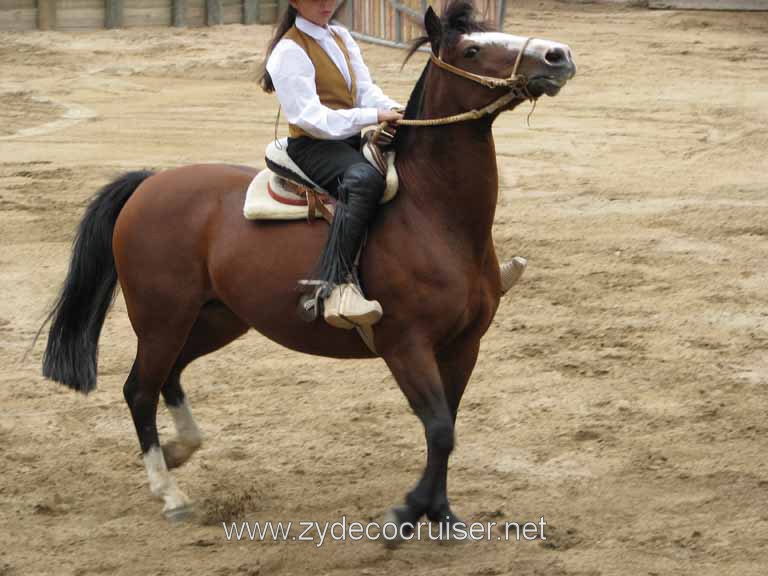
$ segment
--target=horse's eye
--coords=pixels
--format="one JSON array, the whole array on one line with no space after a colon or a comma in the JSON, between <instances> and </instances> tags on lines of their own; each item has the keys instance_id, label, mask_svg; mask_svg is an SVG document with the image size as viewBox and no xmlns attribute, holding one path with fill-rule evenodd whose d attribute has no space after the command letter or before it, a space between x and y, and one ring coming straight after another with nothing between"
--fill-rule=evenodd
<instances>
[{"instance_id":1,"label":"horse's eye","mask_svg":"<svg viewBox=\"0 0 768 576\"><path fill-rule=\"evenodd\" d=\"M480 51L480 47L476 46L472 46L465 49L464 53L464 57L468 58L472 58L476 56L479 52Z\"/></svg>"}]
</instances>

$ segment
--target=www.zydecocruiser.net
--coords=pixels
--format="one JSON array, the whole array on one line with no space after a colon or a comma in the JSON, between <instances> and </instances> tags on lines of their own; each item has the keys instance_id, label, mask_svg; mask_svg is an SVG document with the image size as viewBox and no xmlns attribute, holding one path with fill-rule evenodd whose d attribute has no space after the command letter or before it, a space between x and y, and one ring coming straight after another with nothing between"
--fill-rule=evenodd
<instances>
[{"instance_id":1,"label":"www.zydecocruiser.net","mask_svg":"<svg viewBox=\"0 0 768 576\"><path fill-rule=\"evenodd\" d=\"M348 521L345 515L340 520L333 522L306 521L294 522L275 522L271 521L257 522L222 522L225 537L227 541L288 541L313 542L318 548L327 542L361 541L366 540L372 541L447 540L515 542L539 540L546 541L545 530L546 522L543 516L536 522L476 522L472 523L454 522L449 526L444 523L426 522L396 524L392 522L379 523L371 522Z\"/></svg>"}]
</instances>

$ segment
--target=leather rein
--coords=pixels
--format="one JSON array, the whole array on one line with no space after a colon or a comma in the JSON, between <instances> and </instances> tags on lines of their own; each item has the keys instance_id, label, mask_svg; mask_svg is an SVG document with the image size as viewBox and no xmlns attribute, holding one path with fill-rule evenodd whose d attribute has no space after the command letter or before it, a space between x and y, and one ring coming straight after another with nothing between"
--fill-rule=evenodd
<instances>
[{"instance_id":1,"label":"leather rein","mask_svg":"<svg viewBox=\"0 0 768 576\"><path fill-rule=\"evenodd\" d=\"M470 120L474 120L495 112L515 99L534 100L527 89L528 79L523 75L518 74L518 70L522 61L525 50L533 37L527 37L517 56L512 73L508 78L493 77L476 74L449 64L433 53L430 56L431 62L444 70L492 89L501 88L506 88L510 90L494 101L480 109L473 109L463 113L441 118L420 120L416 119L402 119L397 122L397 126L433 126L450 124Z\"/></svg>"}]
</instances>

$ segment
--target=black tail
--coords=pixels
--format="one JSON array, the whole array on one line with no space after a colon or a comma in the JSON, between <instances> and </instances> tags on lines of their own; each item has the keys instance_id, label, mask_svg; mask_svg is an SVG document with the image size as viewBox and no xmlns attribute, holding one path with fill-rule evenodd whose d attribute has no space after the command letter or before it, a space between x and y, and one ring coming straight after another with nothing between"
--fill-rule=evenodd
<instances>
[{"instance_id":1,"label":"black tail","mask_svg":"<svg viewBox=\"0 0 768 576\"><path fill-rule=\"evenodd\" d=\"M79 226L74 243L72 256L67 276L58 299L40 330L52 319L46 350L43 359L43 375L85 394L96 388L98 342L105 316L114 299L117 276L112 249L112 236L117 217L125 204L136 189L152 172L138 171L127 173L101 189L92 199Z\"/></svg>"}]
</instances>

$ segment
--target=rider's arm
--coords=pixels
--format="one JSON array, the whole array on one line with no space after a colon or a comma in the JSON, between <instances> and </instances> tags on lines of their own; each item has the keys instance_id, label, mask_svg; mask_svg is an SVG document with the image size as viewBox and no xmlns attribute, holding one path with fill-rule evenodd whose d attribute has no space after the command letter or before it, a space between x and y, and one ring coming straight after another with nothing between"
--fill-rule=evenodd
<instances>
[{"instance_id":1,"label":"rider's arm","mask_svg":"<svg viewBox=\"0 0 768 576\"><path fill-rule=\"evenodd\" d=\"M377 107L370 106L347 109L333 110L321 104L316 88L315 79L315 70L311 60L300 46L291 40L282 39L275 48L267 63L267 69L272 79L278 99L289 122L296 125L313 136L324 139L344 139L360 133L363 128L377 123L378 115Z\"/></svg>"}]
</instances>

